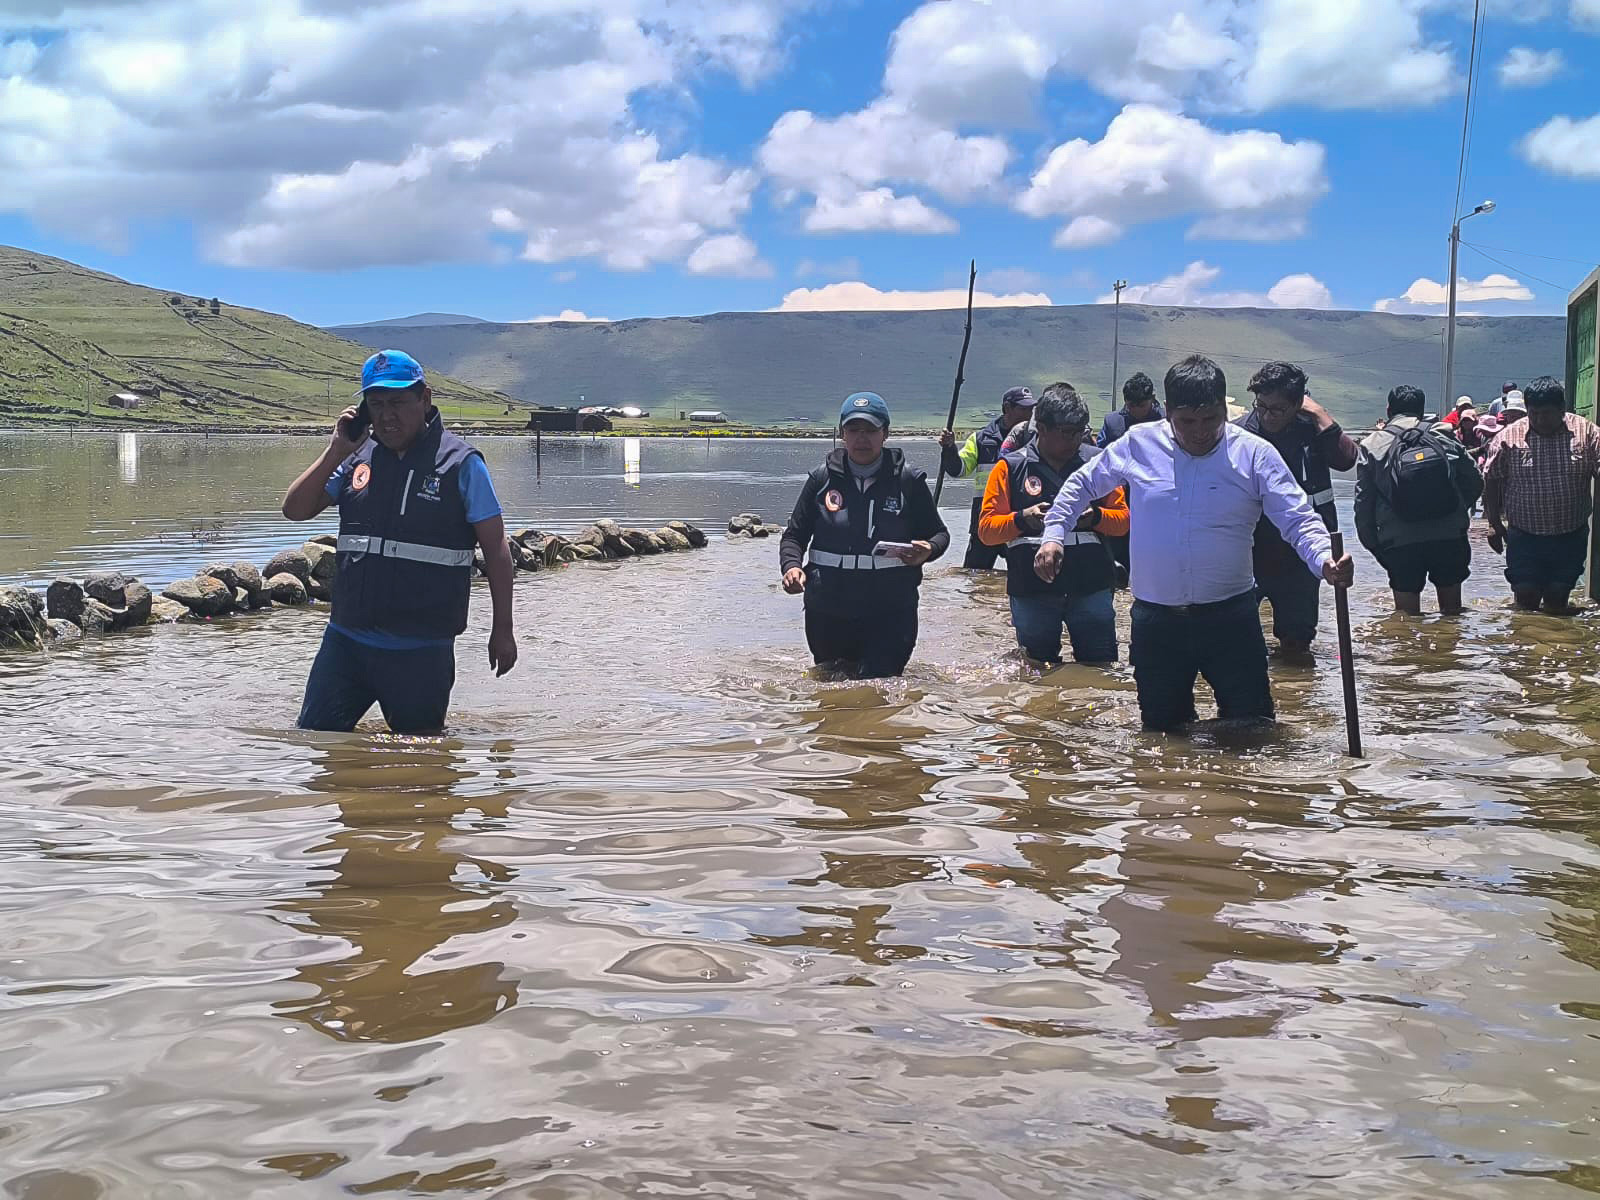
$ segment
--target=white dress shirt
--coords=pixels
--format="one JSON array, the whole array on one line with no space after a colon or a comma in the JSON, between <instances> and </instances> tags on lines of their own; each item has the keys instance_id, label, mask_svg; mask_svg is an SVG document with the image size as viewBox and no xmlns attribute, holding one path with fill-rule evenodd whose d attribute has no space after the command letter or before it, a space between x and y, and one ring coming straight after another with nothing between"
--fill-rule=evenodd
<instances>
[{"instance_id":1,"label":"white dress shirt","mask_svg":"<svg viewBox=\"0 0 1600 1200\"><path fill-rule=\"evenodd\" d=\"M1252 550L1256 524L1264 514L1318 577L1332 557L1329 534L1277 450L1268 441L1232 424L1224 425L1220 443L1204 456L1194 457L1178 446L1167 420L1139 424L1071 476L1061 488L1046 518L1042 541L1060 543L1096 499L1125 484L1129 495L1131 588L1136 599L1172 606L1217 602L1253 588Z\"/></svg>"}]
</instances>

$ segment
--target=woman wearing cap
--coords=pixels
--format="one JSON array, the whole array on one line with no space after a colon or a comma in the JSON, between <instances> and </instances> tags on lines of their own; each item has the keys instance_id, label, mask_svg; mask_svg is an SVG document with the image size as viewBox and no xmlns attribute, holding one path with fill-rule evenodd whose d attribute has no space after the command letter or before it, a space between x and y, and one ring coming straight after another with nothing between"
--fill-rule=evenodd
<instances>
[{"instance_id":1,"label":"woman wearing cap","mask_svg":"<svg viewBox=\"0 0 1600 1200\"><path fill-rule=\"evenodd\" d=\"M839 414L842 445L808 476L780 544L783 590L804 596L806 637L816 664L836 664L864 679L900 675L911 656L917 639L917 606L922 564L941 556L949 546L949 533L938 514L923 471L906 464L901 450L884 446L890 428L886 401L873 392L858 392L846 398Z\"/></svg>"}]
</instances>

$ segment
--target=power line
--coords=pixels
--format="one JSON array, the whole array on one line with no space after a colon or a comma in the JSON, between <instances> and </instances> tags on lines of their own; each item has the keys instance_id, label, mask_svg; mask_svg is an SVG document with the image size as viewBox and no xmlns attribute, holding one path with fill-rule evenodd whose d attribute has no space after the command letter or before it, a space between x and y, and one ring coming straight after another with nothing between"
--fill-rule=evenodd
<instances>
[{"instance_id":1,"label":"power line","mask_svg":"<svg viewBox=\"0 0 1600 1200\"><path fill-rule=\"evenodd\" d=\"M1481 18L1482 0L1475 0L1471 41L1469 48L1469 58L1466 97L1464 102L1460 152L1458 160L1458 172L1450 219L1453 224L1460 211L1466 174L1477 60L1479 49L1479 34Z\"/></svg>"},{"instance_id":2,"label":"power line","mask_svg":"<svg viewBox=\"0 0 1600 1200\"><path fill-rule=\"evenodd\" d=\"M1546 285L1567 293L1573 291L1573 286L1560 284L1533 274L1522 268L1518 268L1484 252L1483 250L1471 243L1461 242L1460 244L1470 249L1481 257L1508 270L1513 271Z\"/></svg>"},{"instance_id":3,"label":"power line","mask_svg":"<svg viewBox=\"0 0 1600 1200\"><path fill-rule=\"evenodd\" d=\"M1588 259L1578 259L1538 254L1508 248L1463 242L1464 245L1472 245L1476 248L1483 250L1493 250L1518 256L1579 265L1591 269L1600 262L1600 258Z\"/></svg>"}]
</instances>

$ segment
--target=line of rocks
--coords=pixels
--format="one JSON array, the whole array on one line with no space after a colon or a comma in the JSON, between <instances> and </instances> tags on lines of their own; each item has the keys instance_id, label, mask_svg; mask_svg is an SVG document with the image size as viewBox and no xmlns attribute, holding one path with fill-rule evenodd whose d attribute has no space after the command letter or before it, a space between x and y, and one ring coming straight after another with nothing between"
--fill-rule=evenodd
<instances>
[{"instance_id":1,"label":"line of rocks","mask_svg":"<svg viewBox=\"0 0 1600 1200\"><path fill-rule=\"evenodd\" d=\"M154 624L204 621L232 614L330 601L337 568L336 537L322 534L297 547L278 552L261 570L247 562L209 564L193 577L172 582L157 597L138 579L116 571L95 573L80 580L61 578L52 582L43 595L26 587L0 586L0 645L32 648ZM708 543L705 533L687 522L673 521L655 531L627 528L603 518L571 538L526 527L508 536L508 546L515 572L530 573L577 561L608 561L702 548ZM485 573L481 549L474 554L475 571Z\"/></svg>"},{"instance_id":2,"label":"line of rocks","mask_svg":"<svg viewBox=\"0 0 1600 1200\"><path fill-rule=\"evenodd\" d=\"M766 524L759 514L743 513L730 518L727 529L731 537L764 538L770 536L775 532L781 534L783 527Z\"/></svg>"}]
</instances>

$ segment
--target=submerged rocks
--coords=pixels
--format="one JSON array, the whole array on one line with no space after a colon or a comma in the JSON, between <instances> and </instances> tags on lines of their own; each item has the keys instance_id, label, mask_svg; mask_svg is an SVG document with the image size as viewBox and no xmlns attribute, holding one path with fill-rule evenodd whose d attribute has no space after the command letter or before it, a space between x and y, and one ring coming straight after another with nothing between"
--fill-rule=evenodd
<instances>
[{"instance_id":1,"label":"submerged rocks","mask_svg":"<svg viewBox=\"0 0 1600 1200\"><path fill-rule=\"evenodd\" d=\"M24 587L0 586L0 646L16 645L39 648L48 634L44 600L36 593Z\"/></svg>"},{"instance_id":2,"label":"submerged rocks","mask_svg":"<svg viewBox=\"0 0 1600 1200\"><path fill-rule=\"evenodd\" d=\"M85 635L98 635L114 631L119 628L119 617L125 610L112 608L93 598L87 598L78 624Z\"/></svg>"},{"instance_id":3,"label":"submerged rocks","mask_svg":"<svg viewBox=\"0 0 1600 1200\"><path fill-rule=\"evenodd\" d=\"M87 596L82 585L76 581L68 579L57 579L50 584L46 592L46 610L48 618L80 624Z\"/></svg>"},{"instance_id":4,"label":"submerged rocks","mask_svg":"<svg viewBox=\"0 0 1600 1200\"><path fill-rule=\"evenodd\" d=\"M233 590L222 581L212 576L202 575L194 578L175 581L162 592L164 598L184 605L194 615L204 617L222 615L234 606Z\"/></svg>"},{"instance_id":5,"label":"submerged rocks","mask_svg":"<svg viewBox=\"0 0 1600 1200\"><path fill-rule=\"evenodd\" d=\"M124 611L118 628L130 628L146 624L150 619L154 599L151 592L143 583L136 579L130 579L124 587L125 601Z\"/></svg>"},{"instance_id":6,"label":"submerged rocks","mask_svg":"<svg viewBox=\"0 0 1600 1200\"><path fill-rule=\"evenodd\" d=\"M62 643L80 640L84 635L83 629L77 624L69 620L47 617L48 640L54 643Z\"/></svg>"},{"instance_id":7,"label":"submerged rocks","mask_svg":"<svg viewBox=\"0 0 1600 1200\"><path fill-rule=\"evenodd\" d=\"M337 570L337 551L321 542L309 541L302 546L302 551L306 556L309 563L311 578L331 584Z\"/></svg>"},{"instance_id":8,"label":"submerged rocks","mask_svg":"<svg viewBox=\"0 0 1600 1200\"><path fill-rule=\"evenodd\" d=\"M679 520L670 522L665 528L676 532L686 539L690 547L696 549L706 547L708 539L704 532L687 522Z\"/></svg>"},{"instance_id":9,"label":"submerged rocks","mask_svg":"<svg viewBox=\"0 0 1600 1200\"><path fill-rule=\"evenodd\" d=\"M669 526L665 526L655 532L655 536L667 551L686 551L692 548L692 544L686 535Z\"/></svg>"},{"instance_id":10,"label":"submerged rocks","mask_svg":"<svg viewBox=\"0 0 1600 1200\"><path fill-rule=\"evenodd\" d=\"M269 583L274 576L286 573L294 576L304 584L311 578L311 562L301 547L280 551L262 568L261 575Z\"/></svg>"},{"instance_id":11,"label":"submerged rocks","mask_svg":"<svg viewBox=\"0 0 1600 1200\"><path fill-rule=\"evenodd\" d=\"M604 560L605 556L602 549L591 544L581 542L572 544L571 550L577 561L591 561Z\"/></svg>"},{"instance_id":12,"label":"submerged rocks","mask_svg":"<svg viewBox=\"0 0 1600 1200\"><path fill-rule=\"evenodd\" d=\"M759 514L743 513L731 518L728 523L728 532L733 536L741 536L755 538L763 538L771 535L775 527L768 526Z\"/></svg>"},{"instance_id":13,"label":"submerged rocks","mask_svg":"<svg viewBox=\"0 0 1600 1200\"><path fill-rule=\"evenodd\" d=\"M129 581L128 577L119 572L103 572L90 575L83 581L83 590L86 595L111 609L122 609L126 607L125 589Z\"/></svg>"},{"instance_id":14,"label":"submerged rocks","mask_svg":"<svg viewBox=\"0 0 1600 1200\"><path fill-rule=\"evenodd\" d=\"M153 598L148 623L174 623L178 621L191 618L192 614L188 607L176 601L161 596Z\"/></svg>"},{"instance_id":15,"label":"submerged rocks","mask_svg":"<svg viewBox=\"0 0 1600 1200\"><path fill-rule=\"evenodd\" d=\"M286 571L269 576L264 583L264 592L272 602L295 606L306 604L310 598L305 585L299 577Z\"/></svg>"}]
</instances>

